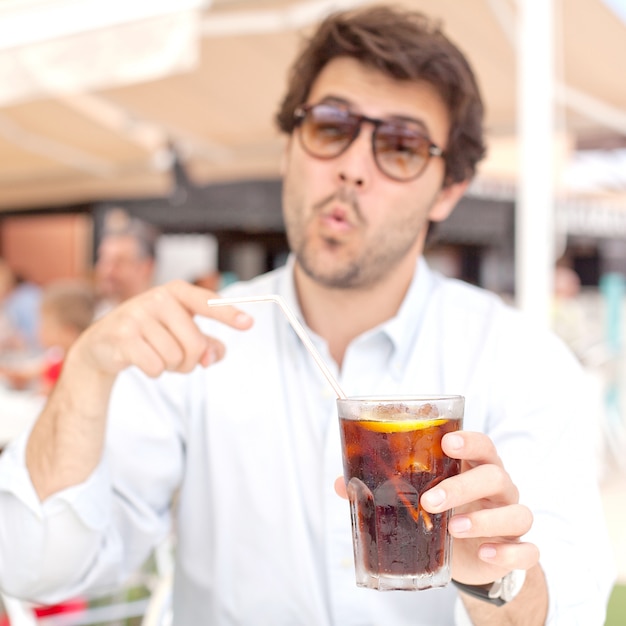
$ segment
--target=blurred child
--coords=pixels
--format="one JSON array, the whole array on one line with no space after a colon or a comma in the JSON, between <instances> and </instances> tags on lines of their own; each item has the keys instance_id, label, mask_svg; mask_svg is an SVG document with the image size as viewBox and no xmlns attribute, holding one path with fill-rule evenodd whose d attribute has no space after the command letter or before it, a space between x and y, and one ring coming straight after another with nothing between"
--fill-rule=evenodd
<instances>
[{"instance_id":1,"label":"blurred child","mask_svg":"<svg viewBox=\"0 0 626 626\"><path fill-rule=\"evenodd\" d=\"M13 387L22 388L34 386L43 393L48 393L54 385L60 374L65 354L72 344L93 320L96 300L94 290L85 283L74 281L58 281L48 285L44 290L40 307L40 315L38 332L40 342L45 351L44 356L33 365L18 369L5 369L1 372Z\"/></svg>"},{"instance_id":2,"label":"blurred child","mask_svg":"<svg viewBox=\"0 0 626 626\"><path fill-rule=\"evenodd\" d=\"M37 331L39 311L41 299L41 288L17 274L4 258L0 258L0 351L32 353L40 348L37 338Z\"/></svg>"}]
</instances>

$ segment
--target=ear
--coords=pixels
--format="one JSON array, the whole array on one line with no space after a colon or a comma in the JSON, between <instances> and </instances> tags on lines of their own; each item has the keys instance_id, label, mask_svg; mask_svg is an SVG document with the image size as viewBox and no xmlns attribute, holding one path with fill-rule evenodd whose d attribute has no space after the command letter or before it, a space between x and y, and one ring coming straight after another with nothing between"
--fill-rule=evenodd
<instances>
[{"instance_id":1,"label":"ear","mask_svg":"<svg viewBox=\"0 0 626 626\"><path fill-rule=\"evenodd\" d=\"M445 220L451 213L458 202L465 193L471 181L467 180L459 183L455 183L444 187L440 190L438 195L429 212L428 216L431 221L438 222Z\"/></svg>"}]
</instances>

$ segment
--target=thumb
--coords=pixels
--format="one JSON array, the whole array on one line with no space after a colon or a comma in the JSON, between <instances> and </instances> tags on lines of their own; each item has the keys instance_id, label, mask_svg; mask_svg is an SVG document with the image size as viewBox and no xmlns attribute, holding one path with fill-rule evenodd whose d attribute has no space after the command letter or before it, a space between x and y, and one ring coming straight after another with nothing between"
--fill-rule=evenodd
<instances>
[{"instance_id":1,"label":"thumb","mask_svg":"<svg viewBox=\"0 0 626 626\"><path fill-rule=\"evenodd\" d=\"M205 335L207 345L199 360L200 365L205 368L220 361L225 356L225 346L218 340L212 337Z\"/></svg>"},{"instance_id":2,"label":"thumb","mask_svg":"<svg viewBox=\"0 0 626 626\"><path fill-rule=\"evenodd\" d=\"M344 499L348 499L347 491L344 478L339 476L334 483L334 487L337 494Z\"/></svg>"}]
</instances>

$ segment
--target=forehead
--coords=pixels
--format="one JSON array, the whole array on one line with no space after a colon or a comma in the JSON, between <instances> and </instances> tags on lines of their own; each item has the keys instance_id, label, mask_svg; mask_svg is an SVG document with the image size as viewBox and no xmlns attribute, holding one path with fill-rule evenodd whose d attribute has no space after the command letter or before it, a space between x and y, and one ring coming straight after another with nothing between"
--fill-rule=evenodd
<instances>
[{"instance_id":1,"label":"forehead","mask_svg":"<svg viewBox=\"0 0 626 626\"><path fill-rule=\"evenodd\" d=\"M352 58L346 57L339 57L330 61L320 72L313 84L308 99L311 104L326 98L335 97L347 101L354 111L373 117L407 117L417 119L425 125L432 139L442 143L446 140L450 123L448 109L434 86L427 81L397 80Z\"/></svg>"},{"instance_id":2,"label":"forehead","mask_svg":"<svg viewBox=\"0 0 626 626\"><path fill-rule=\"evenodd\" d=\"M135 257L139 255L139 245L133 236L126 235L107 236L101 243L99 247L99 256L114 256Z\"/></svg>"}]
</instances>

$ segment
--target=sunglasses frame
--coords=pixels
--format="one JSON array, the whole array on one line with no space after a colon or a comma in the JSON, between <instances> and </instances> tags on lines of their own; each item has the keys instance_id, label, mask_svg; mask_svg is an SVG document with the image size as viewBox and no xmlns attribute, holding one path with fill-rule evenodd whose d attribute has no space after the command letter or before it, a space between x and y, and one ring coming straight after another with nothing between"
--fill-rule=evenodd
<instances>
[{"instance_id":1,"label":"sunglasses frame","mask_svg":"<svg viewBox=\"0 0 626 626\"><path fill-rule=\"evenodd\" d=\"M427 141L428 147L427 155L423 165L417 173L407 178L394 176L390 174L381 167L376 149L376 135L380 127L393 121L386 119L374 118L346 110L349 117L356 120L355 130L347 143L335 154L327 156L317 154L311 151L305 143L302 132L299 133L300 144L308 155L323 160L329 160L338 157L348 149L359 135L364 122L370 123L374 128L371 137L371 145L373 157L377 167L382 174L395 181L402 182L408 182L414 180L423 174L429 162L431 157L445 157L445 151L438 146L424 133L417 132L416 134L422 137ZM324 106L342 111L341 107L323 103L304 104L297 107L294 112L294 128L300 129L310 112L317 107Z\"/></svg>"}]
</instances>

